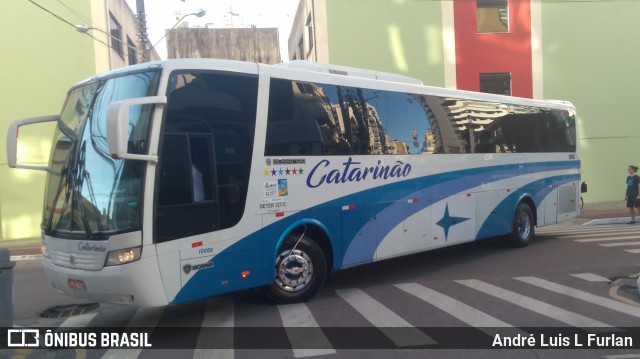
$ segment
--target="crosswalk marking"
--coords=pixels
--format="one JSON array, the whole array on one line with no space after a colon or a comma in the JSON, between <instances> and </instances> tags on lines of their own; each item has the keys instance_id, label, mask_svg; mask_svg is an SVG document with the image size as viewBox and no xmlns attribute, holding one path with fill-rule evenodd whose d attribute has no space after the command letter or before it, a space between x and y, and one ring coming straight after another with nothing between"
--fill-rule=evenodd
<instances>
[{"instance_id":1,"label":"crosswalk marking","mask_svg":"<svg viewBox=\"0 0 640 359\"><path fill-rule=\"evenodd\" d=\"M564 228L560 229L552 229L548 227L543 227L536 231L536 234L553 235L563 235L561 236L569 235L585 233L603 233L603 234L615 232L632 232L638 229L636 228L625 227L615 226L605 226L591 227L586 226L573 229L568 229Z\"/></svg>"},{"instance_id":2,"label":"crosswalk marking","mask_svg":"<svg viewBox=\"0 0 640 359\"><path fill-rule=\"evenodd\" d=\"M581 315L549 304L487 283L473 279L468 280L456 280L456 282L469 287L519 306L534 312L576 327L591 327L595 329L613 328L613 326Z\"/></svg>"},{"instance_id":3,"label":"crosswalk marking","mask_svg":"<svg viewBox=\"0 0 640 359\"><path fill-rule=\"evenodd\" d=\"M126 327L156 327L160 320L165 308L163 307L139 307L136 312Z\"/></svg>"},{"instance_id":4,"label":"crosswalk marking","mask_svg":"<svg viewBox=\"0 0 640 359\"><path fill-rule=\"evenodd\" d=\"M535 277L516 277L515 279L556 293L562 294L613 310L640 318L640 308L629 305L618 301L603 297L597 296L587 292L559 284Z\"/></svg>"},{"instance_id":5,"label":"crosswalk marking","mask_svg":"<svg viewBox=\"0 0 640 359\"><path fill-rule=\"evenodd\" d=\"M538 234L542 236L557 236L566 239L571 239L581 243L596 243L600 246L605 247L617 247L640 246L640 234L637 227L623 227L616 225L604 227L599 226L596 228L585 228L550 230L546 228L541 229ZM640 248L635 249L626 249L625 252L636 254L640 254ZM597 242L608 242L606 243L599 243Z\"/></svg>"},{"instance_id":6,"label":"crosswalk marking","mask_svg":"<svg viewBox=\"0 0 640 359\"><path fill-rule=\"evenodd\" d=\"M615 243L611 243L597 244L600 246L606 247L610 247L627 246L640 245L640 241L635 241L637 242L625 242Z\"/></svg>"},{"instance_id":7,"label":"crosswalk marking","mask_svg":"<svg viewBox=\"0 0 640 359\"><path fill-rule=\"evenodd\" d=\"M395 284L396 287L426 302L451 315L470 326L478 328L493 337L498 331L492 329L504 327L513 328L513 326L472 307L453 298L421 285L416 283L405 283L401 284ZM504 329L498 332L502 335L510 335L514 336L519 334L525 336L530 334L518 329L514 329L505 333Z\"/></svg>"},{"instance_id":8,"label":"crosswalk marking","mask_svg":"<svg viewBox=\"0 0 640 359\"><path fill-rule=\"evenodd\" d=\"M397 346L402 347L428 345L436 344L436 341L419 330L382 304L361 290L356 288L336 290L337 294L349 304L365 318L394 342ZM406 330L400 331L392 329L395 328L409 328ZM410 328L414 330L407 330Z\"/></svg>"},{"instance_id":9,"label":"crosswalk marking","mask_svg":"<svg viewBox=\"0 0 640 359\"><path fill-rule=\"evenodd\" d=\"M164 311L164 307L139 307L127 325L128 328L137 327L156 328L161 316ZM137 359L143 349L142 348L128 349L112 349L114 348L108 350L103 354L102 359ZM149 331L152 332L153 328Z\"/></svg>"},{"instance_id":10,"label":"crosswalk marking","mask_svg":"<svg viewBox=\"0 0 640 359\"><path fill-rule=\"evenodd\" d=\"M202 327L212 327L229 328L234 327L234 304L232 300L217 301L213 299L208 301L202 323ZM193 358L198 359L218 358L223 359L234 359L233 340L233 331L224 331L224 334L220 334L214 338L206 337L201 331L198 338L196 348L207 346L201 345L206 342L214 342L218 344L221 349L196 349Z\"/></svg>"},{"instance_id":11,"label":"crosswalk marking","mask_svg":"<svg viewBox=\"0 0 640 359\"><path fill-rule=\"evenodd\" d=\"M306 304L302 303L277 306L285 328L286 333L293 348L295 358L335 354L337 352L333 349L329 340L324 334ZM311 328L318 328L310 338L308 331L301 332L296 329L300 327ZM297 348L318 348L316 349L295 349Z\"/></svg>"},{"instance_id":12,"label":"crosswalk marking","mask_svg":"<svg viewBox=\"0 0 640 359\"><path fill-rule=\"evenodd\" d=\"M543 227L536 231L536 234L540 234L549 235L549 234L566 236L564 235L577 235L587 233L599 233L603 234L612 233L622 233L626 232L631 233L637 233L639 227L624 226L616 225L611 226L584 226L573 228L562 228L556 229L547 227Z\"/></svg>"},{"instance_id":13,"label":"crosswalk marking","mask_svg":"<svg viewBox=\"0 0 640 359\"><path fill-rule=\"evenodd\" d=\"M593 332L619 330L614 325L622 325L616 320L619 316L640 318L640 308L609 298L604 291L598 295L579 289L584 282L573 280L564 285L561 279L526 276L508 277L511 285L520 283L520 288L530 285L539 289L537 293L557 293L558 303L571 310L571 305L581 301L602 308L592 313L583 308L584 315L550 304L556 302L538 300L536 295L527 296L512 291L509 285L493 284L476 279L455 280L455 282L495 298L490 300L496 305L507 302L556 321L546 320L552 326L562 323L577 328L590 328ZM454 288L440 292L418 283L400 283L392 285L400 291L396 295L410 295L424 302L423 306L429 310L440 311L460 322L459 326L468 326L489 335L528 336L527 332L507 322L515 320L507 316L493 316L474 307L474 302L455 294ZM376 328L376 334L383 333L398 347L426 346L439 344L433 338L409 322L410 316L401 317L383 303L371 297L364 288L336 289L337 296L350 306L351 315L359 315ZM287 347L291 358L303 358L335 355L338 351L316 319L319 314L311 311L316 307L303 304L277 305L280 323L276 316L269 319L272 327L282 325L287 339L281 338L291 345ZM200 332L195 349L193 359L211 358L234 359L234 330L220 330L221 336L216 328L233 328L235 324L234 298L229 297L208 300L202 319L202 328L210 328ZM556 236L564 240L606 247L620 248L630 253L640 254L640 234L638 228L620 227L604 228L600 227L558 231L543 231L541 236ZM155 327L159 325L164 308L138 308L134 313L128 327ZM69 318L59 325L59 330L95 325L96 312ZM138 359L143 349L108 349L101 358L110 359ZM594 273L565 274L586 281L608 283L610 279ZM610 356L611 359L640 358L640 354ZM597 319L607 320L608 324Z\"/></svg>"},{"instance_id":14,"label":"crosswalk marking","mask_svg":"<svg viewBox=\"0 0 640 359\"><path fill-rule=\"evenodd\" d=\"M86 327L89 323L99 312L90 313L79 315L71 316L64 320L59 326L59 328L81 328Z\"/></svg>"},{"instance_id":15,"label":"crosswalk marking","mask_svg":"<svg viewBox=\"0 0 640 359\"><path fill-rule=\"evenodd\" d=\"M561 236L564 238L576 238L584 240L588 239L609 238L618 238L623 240L638 239L640 238L640 234L636 232L637 233L617 232L607 232L609 233L588 234L572 236Z\"/></svg>"},{"instance_id":16,"label":"crosswalk marking","mask_svg":"<svg viewBox=\"0 0 640 359\"><path fill-rule=\"evenodd\" d=\"M69 328L73 329L74 328L84 328L97 316L98 312L92 312L94 313L80 314L82 315L71 316L66 319L60 324L56 330L56 332L63 332ZM86 349L76 349L75 355L79 356L86 356Z\"/></svg>"},{"instance_id":17,"label":"crosswalk marking","mask_svg":"<svg viewBox=\"0 0 640 359\"><path fill-rule=\"evenodd\" d=\"M438 344L435 340L359 288L337 289L336 294L398 347L424 346ZM396 283L393 287L430 305L476 330L491 336L498 334L506 336L529 335L526 331L482 311L453 297L418 283ZM302 358L336 355L337 351L318 323L310 307L305 303L276 306L282 325L290 344L291 357ZM235 327L235 306L233 297L211 299L206 303L201 326L209 329L200 332L193 354L194 359L214 358L231 359L235 357L233 330L222 330ZM620 330L614 326L509 290L477 279L454 280L454 282L547 317L577 328L588 328L593 332L610 332ZM511 278L546 291L560 294L629 316L640 318L640 308L552 281L533 276L520 276ZM150 331L157 327L164 312L164 308L137 308L126 327L151 327ZM94 323L97 312L68 318L60 325L59 329L83 327ZM109 349L103 354L102 359L137 359L143 349ZM610 280L594 273L576 273L567 275L593 282L605 282ZM610 358L627 358L614 356Z\"/></svg>"},{"instance_id":18,"label":"crosswalk marking","mask_svg":"<svg viewBox=\"0 0 640 359\"><path fill-rule=\"evenodd\" d=\"M579 239L575 241L577 242L586 243L593 242L610 241L625 240L636 239L640 239L640 236L621 236L619 237L600 237L584 239Z\"/></svg>"},{"instance_id":19,"label":"crosswalk marking","mask_svg":"<svg viewBox=\"0 0 640 359\"><path fill-rule=\"evenodd\" d=\"M639 234L638 231L616 230L601 231L587 230L582 231L570 233L553 233L556 235L568 238L573 237L591 237L607 235L633 236L638 237Z\"/></svg>"},{"instance_id":20,"label":"crosswalk marking","mask_svg":"<svg viewBox=\"0 0 640 359\"><path fill-rule=\"evenodd\" d=\"M571 274L571 276L575 277L591 282L609 282L611 281L607 278L591 273L578 273L576 274Z\"/></svg>"}]
</instances>

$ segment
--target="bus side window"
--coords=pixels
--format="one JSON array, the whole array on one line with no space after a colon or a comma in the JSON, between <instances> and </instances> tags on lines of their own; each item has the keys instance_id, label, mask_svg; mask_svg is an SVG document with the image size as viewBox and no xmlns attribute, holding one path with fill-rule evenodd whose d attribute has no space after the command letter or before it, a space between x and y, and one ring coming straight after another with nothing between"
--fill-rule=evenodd
<instances>
[{"instance_id":1,"label":"bus side window","mask_svg":"<svg viewBox=\"0 0 640 359\"><path fill-rule=\"evenodd\" d=\"M433 134L431 131L428 112L428 108L423 104L419 96L409 94L394 92L387 92L377 91L379 96L385 100L378 112L381 122L384 126L384 130L380 137L386 145L384 154L420 154L433 153Z\"/></svg>"}]
</instances>

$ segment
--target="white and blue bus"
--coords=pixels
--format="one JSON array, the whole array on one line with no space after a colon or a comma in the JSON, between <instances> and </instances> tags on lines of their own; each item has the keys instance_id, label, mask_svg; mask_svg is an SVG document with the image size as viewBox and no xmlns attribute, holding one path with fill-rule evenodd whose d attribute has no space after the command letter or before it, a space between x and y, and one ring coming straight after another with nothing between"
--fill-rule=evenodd
<instances>
[{"instance_id":1,"label":"white and blue bus","mask_svg":"<svg viewBox=\"0 0 640 359\"><path fill-rule=\"evenodd\" d=\"M507 234L514 246L525 246L534 238L534 229L576 216L580 194L580 161L575 108L568 102L542 101L429 87L416 80L399 75L295 61L274 66L212 59L186 59L142 64L115 70L81 82L70 90L60 115L15 121L8 132L8 154L10 167L35 168L16 162L18 127L44 121L58 121L49 161L47 175L42 227L44 268L54 288L67 295L94 300L145 306L174 304L262 286L269 297L280 303L305 301L315 294L330 272L399 256Z\"/></svg>"}]
</instances>

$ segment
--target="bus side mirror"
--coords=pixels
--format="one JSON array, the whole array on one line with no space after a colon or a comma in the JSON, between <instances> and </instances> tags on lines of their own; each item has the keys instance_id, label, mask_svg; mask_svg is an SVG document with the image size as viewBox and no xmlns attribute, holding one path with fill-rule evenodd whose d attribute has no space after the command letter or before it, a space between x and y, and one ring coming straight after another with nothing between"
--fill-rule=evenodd
<instances>
[{"instance_id":1,"label":"bus side mirror","mask_svg":"<svg viewBox=\"0 0 640 359\"><path fill-rule=\"evenodd\" d=\"M14 121L9 127L7 134L6 146L8 166L11 168L26 169L49 171L48 166L43 166L25 165L17 163L17 152L19 129L22 126L39 123L56 121L59 119L59 115L52 115L48 116L44 116L24 119Z\"/></svg>"},{"instance_id":2,"label":"bus side mirror","mask_svg":"<svg viewBox=\"0 0 640 359\"><path fill-rule=\"evenodd\" d=\"M112 158L150 161L154 162L158 162L158 156L150 154L137 154L129 153L128 150L130 127L130 109L132 106L147 105L163 105L167 103L167 96L150 96L130 99L112 102L108 107L107 112L107 140L110 154ZM152 125L151 124L152 113L147 120L149 121L148 126Z\"/></svg>"}]
</instances>

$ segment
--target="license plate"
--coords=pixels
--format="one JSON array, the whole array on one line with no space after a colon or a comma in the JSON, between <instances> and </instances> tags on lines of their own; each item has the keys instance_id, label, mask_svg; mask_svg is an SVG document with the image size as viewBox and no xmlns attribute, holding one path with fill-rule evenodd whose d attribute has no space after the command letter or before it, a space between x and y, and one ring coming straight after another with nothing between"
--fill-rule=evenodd
<instances>
[{"instance_id":1,"label":"license plate","mask_svg":"<svg viewBox=\"0 0 640 359\"><path fill-rule=\"evenodd\" d=\"M86 287L84 281L76 279L68 278L68 287L72 289L85 290L86 290Z\"/></svg>"}]
</instances>

